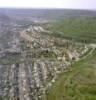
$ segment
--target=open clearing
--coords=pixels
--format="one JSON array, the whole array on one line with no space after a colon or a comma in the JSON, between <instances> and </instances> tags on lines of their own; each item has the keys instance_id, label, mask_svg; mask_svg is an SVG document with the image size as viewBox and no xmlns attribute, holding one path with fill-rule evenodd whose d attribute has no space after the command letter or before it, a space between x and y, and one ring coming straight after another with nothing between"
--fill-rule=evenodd
<instances>
[{"instance_id":1,"label":"open clearing","mask_svg":"<svg viewBox=\"0 0 96 100\"><path fill-rule=\"evenodd\" d=\"M64 18L63 20L59 21L56 22L52 24L49 28L50 31L54 31L50 34L54 36L68 39L81 42L86 43L96 43L96 18L94 17L85 17L79 16L81 17L74 17Z\"/></svg>"},{"instance_id":2,"label":"open clearing","mask_svg":"<svg viewBox=\"0 0 96 100\"><path fill-rule=\"evenodd\" d=\"M50 87L49 87L42 99L43 100L96 100L96 49L93 53L93 54L86 58L77 62L70 67L66 72L61 73L58 77L57 81Z\"/></svg>"}]
</instances>

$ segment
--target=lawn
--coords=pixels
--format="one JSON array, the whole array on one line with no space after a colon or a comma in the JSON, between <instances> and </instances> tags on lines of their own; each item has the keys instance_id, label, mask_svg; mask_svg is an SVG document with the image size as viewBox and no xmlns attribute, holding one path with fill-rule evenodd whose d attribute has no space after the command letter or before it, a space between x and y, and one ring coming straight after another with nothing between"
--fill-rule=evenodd
<instances>
[{"instance_id":1,"label":"lawn","mask_svg":"<svg viewBox=\"0 0 96 100\"><path fill-rule=\"evenodd\" d=\"M77 62L67 69L66 72L61 73L58 77L56 81L52 86L48 88L44 95L42 96L42 100L96 100L96 50L95 50L92 55L91 55L84 59L79 61L80 62Z\"/></svg>"}]
</instances>

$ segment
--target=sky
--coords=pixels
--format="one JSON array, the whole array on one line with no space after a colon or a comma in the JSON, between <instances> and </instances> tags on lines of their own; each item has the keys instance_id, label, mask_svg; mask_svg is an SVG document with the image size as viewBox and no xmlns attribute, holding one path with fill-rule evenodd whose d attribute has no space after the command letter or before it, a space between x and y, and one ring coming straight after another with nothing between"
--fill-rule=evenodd
<instances>
[{"instance_id":1,"label":"sky","mask_svg":"<svg viewBox=\"0 0 96 100\"><path fill-rule=\"evenodd\" d=\"M96 10L96 0L0 0L0 7L7 7L12 8L10 7L19 8L66 8L71 9L69 8L76 9L87 9Z\"/></svg>"}]
</instances>

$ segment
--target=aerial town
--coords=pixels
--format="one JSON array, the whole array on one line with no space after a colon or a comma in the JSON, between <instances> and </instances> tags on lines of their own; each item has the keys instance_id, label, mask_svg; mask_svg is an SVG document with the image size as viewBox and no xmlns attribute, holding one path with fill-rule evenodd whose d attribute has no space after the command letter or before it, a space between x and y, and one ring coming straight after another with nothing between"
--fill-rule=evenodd
<instances>
[{"instance_id":1,"label":"aerial town","mask_svg":"<svg viewBox=\"0 0 96 100\"><path fill-rule=\"evenodd\" d=\"M91 43L89 44L84 43L80 42L76 42L76 41L64 38L56 37L50 34L54 33L50 30L47 29L51 26L49 22L45 20L43 22L41 19L36 21L37 20L31 21L29 25L20 24L16 23L3 22L2 20L2 16L0 16L1 20L0 21L0 33L5 33L6 37L3 39L1 35L0 40L0 88L0 100L42 100L42 95L44 95L45 91L55 83L58 79L58 75L63 72L71 68L74 63L80 61L78 60L84 59L92 53L96 49L96 45ZM4 29L2 28L8 28L5 32L3 31ZM6 33L6 31L10 33L11 34ZM7 16L4 20L6 19L7 21ZM3 35L4 38L4 34Z\"/></svg>"}]
</instances>

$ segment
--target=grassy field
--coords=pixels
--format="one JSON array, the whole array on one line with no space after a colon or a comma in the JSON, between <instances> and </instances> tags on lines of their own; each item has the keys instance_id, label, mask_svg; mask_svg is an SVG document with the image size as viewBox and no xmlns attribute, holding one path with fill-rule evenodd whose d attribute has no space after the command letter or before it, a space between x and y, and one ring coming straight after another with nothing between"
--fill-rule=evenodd
<instances>
[{"instance_id":1,"label":"grassy field","mask_svg":"<svg viewBox=\"0 0 96 100\"><path fill-rule=\"evenodd\" d=\"M50 31L52 31L51 35L64 38L75 40L77 41L89 43L89 42L94 43L96 43L96 17L86 17L82 16L84 17L80 16L82 17L74 17L68 18L64 18L64 20L61 20L60 22L60 20L54 23L52 23L52 24L49 28Z\"/></svg>"},{"instance_id":2,"label":"grassy field","mask_svg":"<svg viewBox=\"0 0 96 100\"><path fill-rule=\"evenodd\" d=\"M96 51L94 51L92 55L91 55L85 59L79 61L72 65L72 67L71 67L65 72L61 73L58 77L57 81L50 87L48 89L45 94L44 96L43 94L42 100L96 100Z\"/></svg>"}]
</instances>

